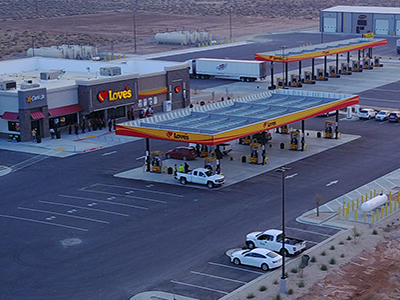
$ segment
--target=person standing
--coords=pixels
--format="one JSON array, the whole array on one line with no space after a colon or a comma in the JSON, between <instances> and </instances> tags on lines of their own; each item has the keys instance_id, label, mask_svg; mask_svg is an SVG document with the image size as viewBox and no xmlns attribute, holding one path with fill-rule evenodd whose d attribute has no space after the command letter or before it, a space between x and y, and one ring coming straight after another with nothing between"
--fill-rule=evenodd
<instances>
[{"instance_id":1,"label":"person standing","mask_svg":"<svg viewBox=\"0 0 400 300\"><path fill-rule=\"evenodd\" d=\"M88 120L88 131L91 132L91 129L92 125L90 120Z\"/></svg>"},{"instance_id":2,"label":"person standing","mask_svg":"<svg viewBox=\"0 0 400 300\"><path fill-rule=\"evenodd\" d=\"M112 121L110 117L108 120L108 124L109 132L113 131L112 130Z\"/></svg>"},{"instance_id":3,"label":"person standing","mask_svg":"<svg viewBox=\"0 0 400 300\"><path fill-rule=\"evenodd\" d=\"M74 127L75 131L75 134L78 135L79 126L78 123L75 123Z\"/></svg>"},{"instance_id":4,"label":"person standing","mask_svg":"<svg viewBox=\"0 0 400 300\"><path fill-rule=\"evenodd\" d=\"M36 142L38 140L36 139L37 131L35 127L31 132L32 136L32 142Z\"/></svg>"},{"instance_id":5,"label":"person standing","mask_svg":"<svg viewBox=\"0 0 400 300\"><path fill-rule=\"evenodd\" d=\"M185 162L184 165L184 171L185 173L189 173L189 166L187 162Z\"/></svg>"},{"instance_id":6,"label":"person standing","mask_svg":"<svg viewBox=\"0 0 400 300\"><path fill-rule=\"evenodd\" d=\"M54 139L55 137L55 132L53 128L50 128L51 139Z\"/></svg>"},{"instance_id":7,"label":"person standing","mask_svg":"<svg viewBox=\"0 0 400 300\"><path fill-rule=\"evenodd\" d=\"M184 172L184 168L181 164L178 168L178 172L184 173L182 172Z\"/></svg>"},{"instance_id":8,"label":"person standing","mask_svg":"<svg viewBox=\"0 0 400 300\"><path fill-rule=\"evenodd\" d=\"M86 125L85 124L85 120L82 120L81 125L82 134L85 133Z\"/></svg>"},{"instance_id":9,"label":"person standing","mask_svg":"<svg viewBox=\"0 0 400 300\"><path fill-rule=\"evenodd\" d=\"M71 124L68 124L68 131L70 135L72 132L72 128Z\"/></svg>"}]
</instances>

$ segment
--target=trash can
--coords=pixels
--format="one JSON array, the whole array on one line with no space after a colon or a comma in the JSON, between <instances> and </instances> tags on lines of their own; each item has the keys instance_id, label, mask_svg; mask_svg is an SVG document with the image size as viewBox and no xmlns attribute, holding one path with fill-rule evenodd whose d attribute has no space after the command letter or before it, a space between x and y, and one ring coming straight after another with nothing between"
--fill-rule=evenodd
<instances>
[{"instance_id":1,"label":"trash can","mask_svg":"<svg viewBox=\"0 0 400 300\"><path fill-rule=\"evenodd\" d=\"M242 156L241 161L243 162L241 163L246 163L246 159L247 161L246 156Z\"/></svg>"},{"instance_id":2,"label":"trash can","mask_svg":"<svg viewBox=\"0 0 400 300\"><path fill-rule=\"evenodd\" d=\"M310 256L308 255L302 255L302 265L304 266L308 266L309 260L310 260Z\"/></svg>"},{"instance_id":3,"label":"trash can","mask_svg":"<svg viewBox=\"0 0 400 300\"><path fill-rule=\"evenodd\" d=\"M317 132L317 138L321 138L321 132Z\"/></svg>"},{"instance_id":4,"label":"trash can","mask_svg":"<svg viewBox=\"0 0 400 300\"><path fill-rule=\"evenodd\" d=\"M168 174L173 174L173 168L172 167L168 167L167 172L168 170Z\"/></svg>"},{"instance_id":5,"label":"trash can","mask_svg":"<svg viewBox=\"0 0 400 300\"><path fill-rule=\"evenodd\" d=\"M42 139L40 135L37 135L36 137L37 143L41 143L41 139Z\"/></svg>"},{"instance_id":6,"label":"trash can","mask_svg":"<svg viewBox=\"0 0 400 300\"><path fill-rule=\"evenodd\" d=\"M61 132L60 131L56 131L56 139L60 139L61 137Z\"/></svg>"},{"instance_id":7,"label":"trash can","mask_svg":"<svg viewBox=\"0 0 400 300\"><path fill-rule=\"evenodd\" d=\"M285 149L285 144L283 143L280 144L280 149Z\"/></svg>"}]
</instances>

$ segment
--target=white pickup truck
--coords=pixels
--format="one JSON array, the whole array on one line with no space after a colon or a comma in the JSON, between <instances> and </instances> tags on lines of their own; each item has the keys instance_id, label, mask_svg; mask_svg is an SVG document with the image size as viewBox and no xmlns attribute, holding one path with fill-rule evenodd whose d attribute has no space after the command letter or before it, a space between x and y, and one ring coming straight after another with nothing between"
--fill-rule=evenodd
<instances>
[{"instance_id":1,"label":"white pickup truck","mask_svg":"<svg viewBox=\"0 0 400 300\"><path fill-rule=\"evenodd\" d=\"M246 244L248 248L252 249L256 247L265 248L273 251L278 252L283 256L294 255L301 252L305 250L306 246L306 241L285 237L285 250L282 249L282 230L271 229L263 232L255 232L249 233L246 237Z\"/></svg>"},{"instance_id":2,"label":"white pickup truck","mask_svg":"<svg viewBox=\"0 0 400 300\"><path fill-rule=\"evenodd\" d=\"M225 183L225 179L224 175L216 174L210 170L205 168L197 168L192 171L188 172L189 173L177 172L177 173L175 177L181 184L191 183L195 183L205 185L209 188L213 188L213 187L221 185Z\"/></svg>"}]
</instances>

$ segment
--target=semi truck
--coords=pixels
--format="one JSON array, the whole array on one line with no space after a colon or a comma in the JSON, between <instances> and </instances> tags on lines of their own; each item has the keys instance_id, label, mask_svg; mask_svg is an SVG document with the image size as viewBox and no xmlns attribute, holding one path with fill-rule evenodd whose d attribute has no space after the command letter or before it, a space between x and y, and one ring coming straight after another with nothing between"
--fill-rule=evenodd
<instances>
[{"instance_id":1,"label":"semi truck","mask_svg":"<svg viewBox=\"0 0 400 300\"><path fill-rule=\"evenodd\" d=\"M198 79L215 79L213 78L224 79L237 80L249 82L255 81L259 79L265 79L267 75L267 61L243 60L221 59L202 58L188 60L190 64L190 77Z\"/></svg>"},{"instance_id":2,"label":"semi truck","mask_svg":"<svg viewBox=\"0 0 400 300\"><path fill-rule=\"evenodd\" d=\"M400 39L397 39L396 47L397 49L397 53L400 54Z\"/></svg>"}]
</instances>

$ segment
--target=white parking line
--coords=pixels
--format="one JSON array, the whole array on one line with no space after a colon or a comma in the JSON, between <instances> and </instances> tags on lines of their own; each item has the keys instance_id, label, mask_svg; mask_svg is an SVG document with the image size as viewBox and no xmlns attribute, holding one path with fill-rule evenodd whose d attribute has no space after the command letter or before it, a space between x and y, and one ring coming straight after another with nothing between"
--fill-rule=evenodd
<instances>
[{"instance_id":1,"label":"white parking line","mask_svg":"<svg viewBox=\"0 0 400 300\"><path fill-rule=\"evenodd\" d=\"M172 283L183 285L191 287L193 287L206 290L216 292L227 295L228 294L230 293L226 292L210 288L200 286L186 283L182 282L178 282L178 281L171 280Z\"/></svg>"},{"instance_id":2,"label":"white parking line","mask_svg":"<svg viewBox=\"0 0 400 300\"><path fill-rule=\"evenodd\" d=\"M76 208L89 210L98 212L110 214L122 216L127 217L129 217L129 215L110 211L103 210L90 208L67 204L62 203L52 202L40 200L39 202L42 203L53 205L57 205L62 206Z\"/></svg>"},{"instance_id":3,"label":"white parking line","mask_svg":"<svg viewBox=\"0 0 400 300\"><path fill-rule=\"evenodd\" d=\"M100 191L85 189L86 190L82 190L82 191L95 193L109 195L123 197L130 198L147 201L154 202L156 202L166 204L167 202L161 200L157 200L138 196L125 195L130 192L129 191L125 194L121 194L108 192Z\"/></svg>"},{"instance_id":4,"label":"white parking line","mask_svg":"<svg viewBox=\"0 0 400 300\"><path fill-rule=\"evenodd\" d=\"M192 274L205 276L213 278L218 279L229 281L242 284L246 284L248 282L245 282L237 280L227 278L213 275L199 272L194 271L190 271Z\"/></svg>"},{"instance_id":5,"label":"white parking line","mask_svg":"<svg viewBox=\"0 0 400 300\"><path fill-rule=\"evenodd\" d=\"M91 185L91 187L96 186L100 186L113 187L127 189L136 191L140 191L149 193L153 193L162 195L166 195L176 197L184 197L183 195L179 194L170 193L157 191L153 190L144 189L128 187L128 186L111 185L98 183L97 184Z\"/></svg>"},{"instance_id":6,"label":"white parking line","mask_svg":"<svg viewBox=\"0 0 400 300\"><path fill-rule=\"evenodd\" d=\"M332 212L334 212L334 210L330 208L327 204L323 204L325 205L321 205L326 207Z\"/></svg>"},{"instance_id":7,"label":"white parking line","mask_svg":"<svg viewBox=\"0 0 400 300\"><path fill-rule=\"evenodd\" d=\"M217 263L209 262L209 264L217 266L222 267L238 270L247 272L261 275L266 274L261 272L250 270L249 270L237 267L231 266L226 265Z\"/></svg>"},{"instance_id":8,"label":"white parking line","mask_svg":"<svg viewBox=\"0 0 400 300\"><path fill-rule=\"evenodd\" d=\"M312 231L300 229L297 228L285 227L287 229L298 231L309 233L323 236L329 237L333 236L331 235L325 234Z\"/></svg>"},{"instance_id":9,"label":"white parking line","mask_svg":"<svg viewBox=\"0 0 400 300\"><path fill-rule=\"evenodd\" d=\"M81 200L89 201L93 201L105 203L113 205L129 207L134 208L145 210L148 210L148 208L144 207L127 204L123 203L115 202L108 201L95 199L76 196L62 195L57 195L60 197L71 198Z\"/></svg>"},{"instance_id":10,"label":"white parking line","mask_svg":"<svg viewBox=\"0 0 400 300\"><path fill-rule=\"evenodd\" d=\"M0 217L8 218L13 219L19 220L32 222L37 223L54 226L77 230L84 231L88 232L88 229L81 228L77 227L70 226L59 224L42 221L31 219L19 217L8 215L4 215L0 214Z\"/></svg>"},{"instance_id":11,"label":"white parking line","mask_svg":"<svg viewBox=\"0 0 400 300\"><path fill-rule=\"evenodd\" d=\"M85 220L95 222L101 223L110 224L110 222L106 221L89 218L78 216L71 215L60 213L43 210L27 208L22 207L18 207L18 209L23 210L31 211L36 212L46 213L54 215L59 215L61 216L73 218Z\"/></svg>"}]
</instances>

